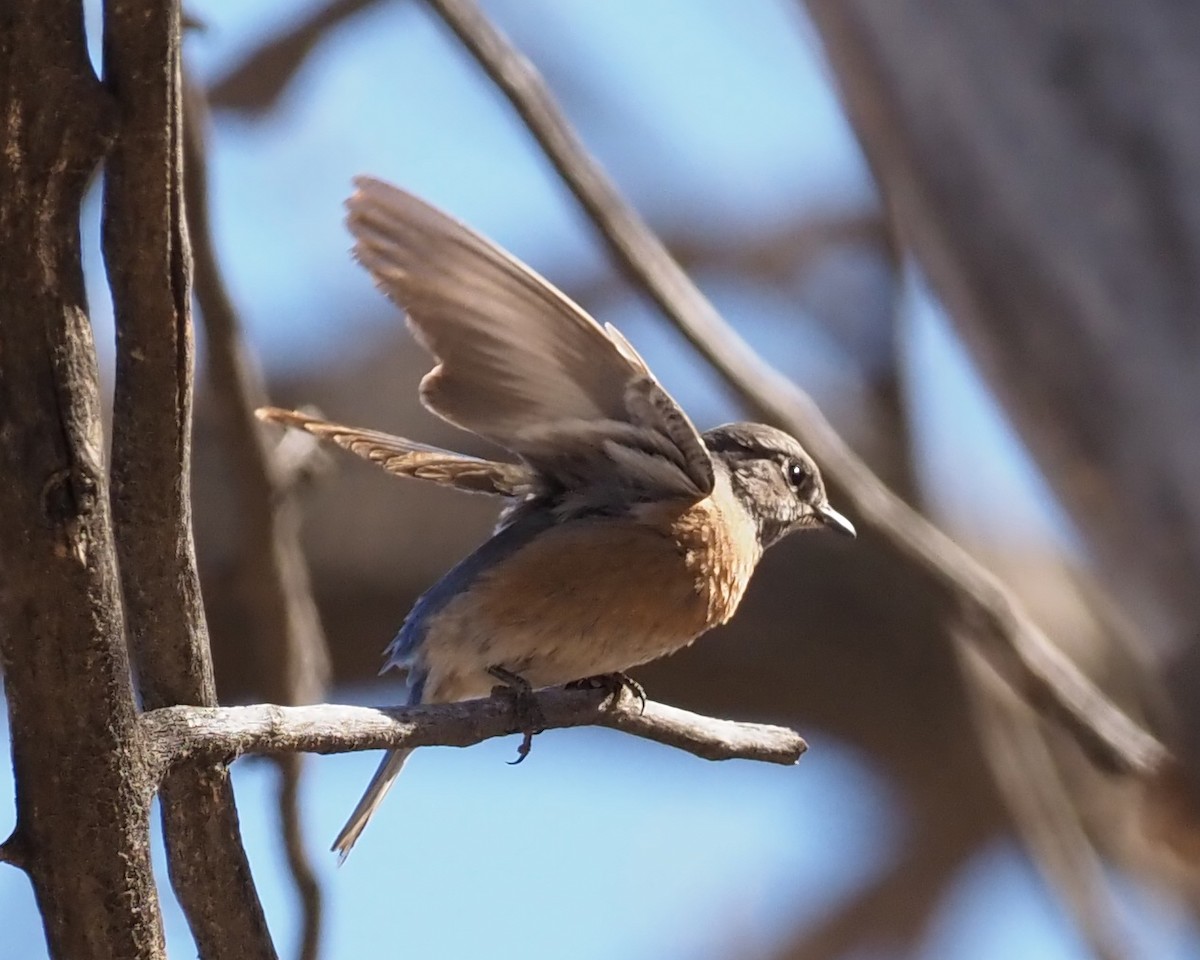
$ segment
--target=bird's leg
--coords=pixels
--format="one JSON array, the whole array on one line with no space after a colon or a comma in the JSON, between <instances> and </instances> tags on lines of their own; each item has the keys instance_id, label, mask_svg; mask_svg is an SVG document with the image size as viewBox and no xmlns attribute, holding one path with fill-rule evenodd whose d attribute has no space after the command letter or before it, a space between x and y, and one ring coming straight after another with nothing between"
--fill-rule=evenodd
<instances>
[{"instance_id":1,"label":"bird's leg","mask_svg":"<svg viewBox=\"0 0 1200 960\"><path fill-rule=\"evenodd\" d=\"M567 684L567 688L604 689L610 694L610 702L613 706L618 702L623 691L628 691L639 701L640 712L644 712L647 699L645 689L642 684L627 674L620 672L614 672L580 679Z\"/></svg>"},{"instance_id":2,"label":"bird's leg","mask_svg":"<svg viewBox=\"0 0 1200 960\"><path fill-rule=\"evenodd\" d=\"M492 689L492 695L510 698L524 739L518 749L518 757L510 765L519 764L527 757L531 749L533 735L546 729L546 719L538 703L531 684L518 674L500 667L489 667L487 672L500 683Z\"/></svg>"}]
</instances>

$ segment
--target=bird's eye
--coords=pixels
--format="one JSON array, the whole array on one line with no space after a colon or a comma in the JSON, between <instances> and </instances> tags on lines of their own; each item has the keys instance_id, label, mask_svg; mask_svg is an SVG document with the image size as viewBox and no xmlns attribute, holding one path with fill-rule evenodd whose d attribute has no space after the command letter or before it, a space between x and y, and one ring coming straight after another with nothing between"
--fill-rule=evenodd
<instances>
[{"instance_id":1,"label":"bird's eye","mask_svg":"<svg viewBox=\"0 0 1200 960\"><path fill-rule=\"evenodd\" d=\"M812 477L800 462L792 460L785 463L784 468L785 475L790 485L796 490L802 492L810 486Z\"/></svg>"}]
</instances>

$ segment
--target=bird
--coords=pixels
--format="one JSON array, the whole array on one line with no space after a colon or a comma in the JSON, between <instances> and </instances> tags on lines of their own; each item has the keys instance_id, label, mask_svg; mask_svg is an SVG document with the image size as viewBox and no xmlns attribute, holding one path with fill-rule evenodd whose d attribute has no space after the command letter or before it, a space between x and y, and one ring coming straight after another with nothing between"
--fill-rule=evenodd
<instances>
[{"instance_id":1,"label":"bird","mask_svg":"<svg viewBox=\"0 0 1200 960\"><path fill-rule=\"evenodd\" d=\"M531 699L531 690L586 681L646 694L625 671L683 648L733 616L764 551L795 530L829 528L854 537L854 525L830 505L820 470L798 440L778 429L758 423L731 423L700 433L627 339L611 323L602 326L543 277L492 242L410 192L362 175L346 205L354 255L384 294L405 312L409 329L436 362L420 383L420 400L432 414L509 452L508 460L474 457L281 407L259 408L259 419L306 431L400 475L501 499L505 505L493 535L418 598L385 652L385 669L405 670L408 705L456 701L507 691ZM388 752L331 849L344 861L412 752L402 749Z\"/></svg>"}]
</instances>

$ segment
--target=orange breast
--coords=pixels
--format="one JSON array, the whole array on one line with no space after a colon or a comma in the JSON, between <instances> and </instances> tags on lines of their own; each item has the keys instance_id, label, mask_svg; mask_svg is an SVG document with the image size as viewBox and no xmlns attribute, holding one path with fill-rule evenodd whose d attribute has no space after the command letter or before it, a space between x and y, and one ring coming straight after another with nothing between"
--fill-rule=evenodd
<instances>
[{"instance_id":1,"label":"orange breast","mask_svg":"<svg viewBox=\"0 0 1200 960\"><path fill-rule=\"evenodd\" d=\"M681 551L685 568L694 580L697 593L705 603L707 629L726 622L734 615L761 555L756 528L748 514L735 499L726 479L721 477L712 496L682 511L674 511L669 505L653 504L643 509L642 521L663 532Z\"/></svg>"},{"instance_id":2,"label":"orange breast","mask_svg":"<svg viewBox=\"0 0 1200 960\"><path fill-rule=\"evenodd\" d=\"M760 555L752 522L732 498L725 483L714 496L687 508L657 504L646 506L637 519L579 519L549 528L477 580L435 616L426 648L433 686L446 698L486 693L492 684L485 672L488 665L503 666L539 687L626 669L675 651L733 615Z\"/></svg>"}]
</instances>

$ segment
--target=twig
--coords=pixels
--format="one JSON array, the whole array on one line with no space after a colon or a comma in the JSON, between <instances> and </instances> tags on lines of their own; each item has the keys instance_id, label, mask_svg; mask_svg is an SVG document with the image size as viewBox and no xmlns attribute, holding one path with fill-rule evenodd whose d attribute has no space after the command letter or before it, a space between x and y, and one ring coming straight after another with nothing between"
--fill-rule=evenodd
<instances>
[{"instance_id":1,"label":"twig","mask_svg":"<svg viewBox=\"0 0 1200 960\"><path fill-rule=\"evenodd\" d=\"M301 825L299 792L304 758L301 753L281 754L277 759L279 779L277 808L280 816L280 824L288 865L301 905L301 936L299 952L299 960L317 960L322 936L323 916L323 898L321 886L306 847Z\"/></svg>"},{"instance_id":2,"label":"twig","mask_svg":"<svg viewBox=\"0 0 1200 960\"><path fill-rule=\"evenodd\" d=\"M946 829L942 822L918 822L902 847L873 878L795 932L792 938L767 956L772 960L837 960L849 956L889 955L898 957L919 955L933 918L958 879L963 866L977 851L977 836Z\"/></svg>"},{"instance_id":3,"label":"twig","mask_svg":"<svg viewBox=\"0 0 1200 960\"><path fill-rule=\"evenodd\" d=\"M245 754L275 755L298 751L332 753L406 747L445 746L463 747L519 731L520 721L509 699L496 697L438 705L382 709L324 704L302 707L263 705L222 708L172 707L145 713L140 722L164 771L173 763L198 758L231 760ZM549 729L598 724L683 750L708 760L745 759L794 765L807 748L799 734L786 728L710 718L654 702L647 702L643 713L637 700L625 693L614 705L605 691L552 688L535 694Z\"/></svg>"},{"instance_id":4,"label":"twig","mask_svg":"<svg viewBox=\"0 0 1200 960\"><path fill-rule=\"evenodd\" d=\"M320 41L339 24L382 0L333 0L329 4L302 15L297 21L247 57L214 83L207 93L212 106L253 115L264 114L274 107L294 76Z\"/></svg>"},{"instance_id":5,"label":"twig","mask_svg":"<svg viewBox=\"0 0 1200 960\"><path fill-rule=\"evenodd\" d=\"M188 88L186 156L189 225L196 253L197 299L208 337L209 372L224 421L237 501L235 505L243 538L241 585L252 638L260 658L259 693L264 699L295 705L323 698L329 672L328 653L300 541L300 516L291 494L294 465L285 467L272 458L275 452L252 412L267 401L260 371L242 335L238 318L222 279L208 218L207 169L203 138L206 109L200 90ZM286 758L278 766L284 782L278 796L287 855L302 910L301 960L315 959L319 946L321 900L313 867L307 862L297 801L303 765L300 758Z\"/></svg>"},{"instance_id":6,"label":"twig","mask_svg":"<svg viewBox=\"0 0 1200 960\"><path fill-rule=\"evenodd\" d=\"M968 632L954 636L964 671L973 682L968 684L986 760L1030 854L1050 885L1056 890L1096 957L1106 960L1123 960L1134 955L1114 919L1119 915L1099 856L1087 835L1034 712L1007 685L1004 680L980 654Z\"/></svg>"},{"instance_id":7,"label":"twig","mask_svg":"<svg viewBox=\"0 0 1200 960\"><path fill-rule=\"evenodd\" d=\"M486 18L472 0L427 0L510 102L583 207L620 264L703 355L732 384L758 415L798 435L861 514L862 523L895 545L899 562L909 562L924 580L974 617L978 637L1011 684L1041 709L1055 717L1099 763L1114 771L1146 777L1159 768L1168 756L1165 746L1117 708L1053 645L1002 583L941 531L895 496L850 449L806 393L764 360L729 327L608 180L577 137L534 68Z\"/></svg>"}]
</instances>

